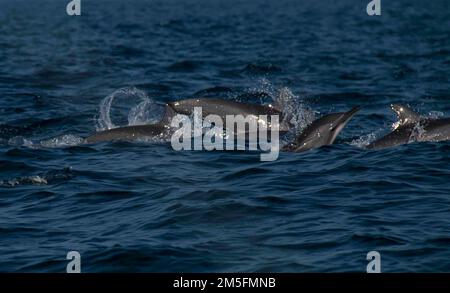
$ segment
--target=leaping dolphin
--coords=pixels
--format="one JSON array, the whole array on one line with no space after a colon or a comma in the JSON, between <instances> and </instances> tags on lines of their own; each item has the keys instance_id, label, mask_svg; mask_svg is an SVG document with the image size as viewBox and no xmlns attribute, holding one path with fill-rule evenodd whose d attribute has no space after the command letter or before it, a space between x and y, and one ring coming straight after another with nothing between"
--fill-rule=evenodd
<instances>
[{"instance_id":1,"label":"leaping dolphin","mask_svg":"<svg viewBox=\"0 0 450 293\"><path fill-rule=\"evenodd\" d=\"M347 112L333 113L325 115L314 121L303 130L301 134L296 138L294 142L285 146L283 150L287 151L300 152L320 147L326 145L332 145L338 135L356 113L360 110L359 105Z\"/></svg>"},{"instance_id":2,"label":"leaping dolphin","mask_svg":"<svg viewBox=\"0 0 450 293\"><path fill-rule=\"evenodd\" d=\"M211 114L220 116L223 121L225 121L227 115L241 115L245 117L252 115L256 117L260 115L279 115L280 126L279 129L280 133L284 133L288 131L290 125L285 125L288 123L283 123L286 117L283 112L272 105L266 105L245 103L229 100L225 100L213 98L194 98L190 99L181 100L168 103L169 106L177 113L187 115L192 115L195 107L201 107L203 118Z\"/></svg>"},{"instance_id":3,"label":"leaping dolphin","mask_svg":"<svg viewBox=\"0 0 450 293\"><path fill-rule=\"evenodd\" d=\"M366 146L369 149L381 149L396 146L413 142L417 142L430 141L434 142L450 140L450 118L436 119L426 118L415 112L405 105L399 104L394 104L390 106L397 115L399 120L396 127L392 132Z\"/></svg>"},{"instance_id":4,"label":"leaping dolphin","mask_svg":"<svg viewBox=\"0 0 450 293\"><path fill-rule=\"evenodd\" d=\"M167 103L176 112L180 114L191 115L194 111L194 107L202 107L203 117L212 114L220 116L224 121L227 115L244 115L242 116L251 115L282 115L282 111L271 105L267 105L244 103L235 101L212 98L194 98L190 99L186 99Z\"/></svg>"}]
</instances>

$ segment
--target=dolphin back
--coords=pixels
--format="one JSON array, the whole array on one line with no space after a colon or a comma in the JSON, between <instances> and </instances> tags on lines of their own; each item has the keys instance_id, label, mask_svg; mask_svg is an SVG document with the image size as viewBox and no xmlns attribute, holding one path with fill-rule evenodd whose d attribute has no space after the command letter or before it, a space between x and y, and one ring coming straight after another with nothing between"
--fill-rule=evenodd
<instances>
[{"instance_id":1,"label":"dolphin back","mask_svg":"<svg viewBox=\"0 0 450 293\"><path fill-rule=\"evenodd\" d=\"M169 105L176 113L188 115L192 115L195 107L201 107L202 109L203 116L206 116L210 114L214 114L220 116L224 120L226 115L241 115L245 116L250 115L280 115L283 113L276 108L270 105L253 104L234 101L211 98L202 98L196 99L189 99L181 100L169 103Z\"/></svg>"}]
</instances>

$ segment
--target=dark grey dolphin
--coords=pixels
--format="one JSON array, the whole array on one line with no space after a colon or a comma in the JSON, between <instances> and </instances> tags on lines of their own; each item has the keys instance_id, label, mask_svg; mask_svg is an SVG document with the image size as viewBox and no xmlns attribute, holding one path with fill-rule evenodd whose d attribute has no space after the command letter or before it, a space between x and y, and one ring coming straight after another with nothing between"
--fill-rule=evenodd
<instances>
[{"instance_id":1,"label":"dark grey dolphin","mask_svg":"<svg viewBox=\"0 0 450 293\"><path fill-rule=\"evenodd\" d=\"M244 115L242 116L251 115L282 115L282 112L271 105L265 105L245 103L235 101L211 98L191 98L193 99L188 99L171 102L167 104L174 109L174 111L180 114L191 115L194 111L194 107L202 107L202 112L204 117L211 114L218 115L225 121L226 115Z\"/></svg>"},{"instance_id":2,"label":"dark grey dolphin","mask_svg":"<svg viewBox=\"0 0 450 293\"><path fill-rule=\"evenodd\" d=\"M151 138L163 138L170 134L170 128L166 125L158 123L157 124L147 125L142 125L128 126L116 128L98 132L86 138L85 141L87 143L95 143L107 141L124 140L128 141L140 139Z\"/></svg>"},{"instance_id":3,"label":"dark grey dolphin","mask_svg":"<svg viewBox=\"0 0 450 293\"><path fill-rule=\"evenodd\" d=\"M421 117L420 115L404 105L398 104L394 104L390 106L394 112L395 111L399 119L397 123L398 125L392 132L373 142L366 147L369 149L381 149L406 144L412 142L431 141L436 142L441 141L450 140L450 118L436 119Z\"/></svg>"},{"instance_id":4,"label":"dark grey dolphin","mask_svg":"<svg viewBox=\"0 0 450 293\"><path fill-rule=\"evenodd\" d=\"M183 100L175 101L167 104L177 113L187 115L192 115L195 107L201 107L203 118L211 114L220 116L223 121L225 121L227 115L241 115L245 117L252 115L256 116L263 115L279 115L280 126L279 129L280 133L286 133L289 129L289 125L283 122L285 115L283 115L282 111L271 105L267 105L244 103L235 101L212 98L193 98Z\"/></svg>"},{"instance_id":5,"label":"dark grey dolphin","mask_svg":"<svg viewBox=\"0 0 450 293\"><path fill-rule=\"evenodd\" d=\"M155 124L146 125L142 125L128 126L120 127L98 132L93 134L89 136L85 139L85 143L95 143L107 141L122 140L130 141L133 140L151 138L165 138L169 136L172 132L170 126L170 122L175 113L172 108L166 105L165 113L161 121Z\"/></svg>"},{"instance_id":6,"label":"dark grey dolphin","mask_svg":"<svg viewBox=\"0 0 450 293\"><path fill-rule=\"evenodd\" d=\"M333 144L336 138L350 120L360 109L359 105L347 112L335 113L327 114L316 120L306 127L306 129L296 138L294 142L284 147L283 150L287 151L300 152L320 147L325 145L329 145Z\"/></svg>"}]
</instances>

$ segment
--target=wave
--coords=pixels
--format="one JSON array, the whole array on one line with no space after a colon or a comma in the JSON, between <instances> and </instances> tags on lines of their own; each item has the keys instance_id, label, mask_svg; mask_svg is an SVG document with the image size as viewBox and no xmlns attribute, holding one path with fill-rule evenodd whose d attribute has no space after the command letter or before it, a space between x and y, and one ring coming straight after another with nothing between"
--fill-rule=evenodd
<instances>
[{"instance_id":1,"label":"wave","mask_svg":"<svg viewBox=\"0 0 450 293\"><path fill-rule=\"evenodd\" d=\"M282 71L282 68L279 66L270 62L258 62L256 63L251 63L246 65L244 69L242 69L242 72L249 74L260 74L277 73Z\"/></svg>"},{"instance_id":2,"label":"wave","mask_svg":"<svg viewBox=\"0 0 450 293\"><path fill-rule=\"evenodd\" d=\"M168 70L176 72L192 72L200 68L201 64L202 63L197 61L191 60L185 60L177 62L176 62L172 64L168 67Z\"/></svg>"},{"instance_id":3,"label":"wave","mask_svg":"<svg viewBox=\"0 0 450 293\"><path fill-rule=\"evenodd\" d=\"M15 187L23 185L42 185L55 184L55 183L71 179L75 176L73 172L71 167L67 167L59 170L52 170L41 174L22 177L17 177L0 181L0 187Z\"/></svg>"}]
</instances>

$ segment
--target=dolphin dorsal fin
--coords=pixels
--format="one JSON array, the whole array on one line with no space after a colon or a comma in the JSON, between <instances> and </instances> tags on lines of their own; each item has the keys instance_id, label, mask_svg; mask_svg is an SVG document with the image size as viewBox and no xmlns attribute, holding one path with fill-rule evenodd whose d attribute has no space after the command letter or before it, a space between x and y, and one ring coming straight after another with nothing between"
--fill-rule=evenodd
<instances>
[{"instance_id":1,"label":"dolphin dorsal fin","mask_svg":"<svg viewBox=\"0 0 450 293\"><path fill-rule=\"evenodd\" d=\"M418 113L412 110L408 107L404 105L400 104L395 104L391 105L392 110L397 114L400 124L401 125L416 123L420 121L421 117Z\"/></svg>"},{"instance_id":2,"label":"dolphin dorsal fin","mask_svg":"<svg viewBox=\"0 0 450 293\"><path fill-rule=\"evenodd\" d=\"M165 111L164 115L159 123L165 125L170 125L173 117L177 114L174 109L169 105L171 104L166 104L165 107Z\"/></svg>"}]
</instances>

